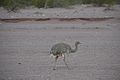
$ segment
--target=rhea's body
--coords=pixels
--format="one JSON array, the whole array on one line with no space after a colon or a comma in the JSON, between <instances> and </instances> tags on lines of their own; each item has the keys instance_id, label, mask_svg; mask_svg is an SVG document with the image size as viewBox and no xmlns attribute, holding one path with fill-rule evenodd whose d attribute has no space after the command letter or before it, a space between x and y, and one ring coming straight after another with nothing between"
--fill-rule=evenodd
<instances>
[{"instance_id":1,"label":"rhea's body","mask_svg":"<svg viewBox=\"0 0 120 80\"><path fill-rule=\"evenodd\" d=\"M56 65L57 60L59 57L63 57L65 59L63 59L67 67L68 67L67 62L66 64L65 58L65 54L74 53L76 52L78 48L78 44L80 44L80 42L76 42L75 44L75 48L73 49L72 50L71 46L65 43L60 43L56 44L53 46L52 47L50 53L51 54L55 56L55 62L54 71L56 67Z\"/></svg>"}]
</instances>

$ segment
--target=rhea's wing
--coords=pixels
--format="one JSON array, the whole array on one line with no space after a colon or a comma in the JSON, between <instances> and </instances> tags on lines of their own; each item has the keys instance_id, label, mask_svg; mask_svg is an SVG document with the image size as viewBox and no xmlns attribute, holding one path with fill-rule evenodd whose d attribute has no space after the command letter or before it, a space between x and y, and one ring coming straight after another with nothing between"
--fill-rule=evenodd
<instances>
[{"instance_id":1,"label":"rhea's wing","mask_svg":"<svg viewBox=\"0 0 120 80\"><path fill-rule=\"evenodd\" d=\"M64 43L60 43L55 45L51 48L51 52L52 54L63 53L68 53L66 52L70 51L70 49L71 49L69 45Z\"/></svg>"}]
</instances>

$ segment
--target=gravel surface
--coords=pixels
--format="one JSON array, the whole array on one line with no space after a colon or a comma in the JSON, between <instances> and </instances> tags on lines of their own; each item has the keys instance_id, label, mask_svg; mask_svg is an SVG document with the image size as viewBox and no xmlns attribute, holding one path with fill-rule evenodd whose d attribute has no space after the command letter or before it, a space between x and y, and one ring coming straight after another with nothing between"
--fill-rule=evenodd
<instances>
[{"instance_id":1,"label":"gravel surface","mask_svg":"<svg viewBox=\"0 0 120 80\"><path fill-rule=\"evenodd\" d=\"M80 6L74 6L73 9L55 8L44 9L30 8L22 9L15 13L11 12L9 13L5 10L2 8L0 8L0 18L2 19L25 18L103 18L108 17L106 18L115 17L114 19L96 21L76 20L72 20L64 21L66 20L61 21L57 20L39 21L25 21L12 23L8 22L0 22L0 80L120 80L120 25L120 14L119 16L120 10L120 5L116 5L112 8L115 10L105 11L104 12L105 7L95 7L83 5ZM51 47L56 43L60 42L64 42L70 44L73 49L75 41L80 41L82 44L78 47L78 51L76 53L68 55L67 58L67 62L69 66L71 69L69 70L66 68L62 60L61 58L57 63L57 70L52 70L53 66L54 58L50 56L49 52Z\"/></svg>"},{"instance_id":2,"label":"gravel surface","mask_svg":"<svg viewBox=\"0 0 120 80\"><path fill-rule=\"evenodd\" d=\"M4 23L0 24L0 80L120 80L120 25L119 20L107 20L109 21L104 21L97 22L95 21L91 22L71 23L71 22L56 24L58 23L8 23ZM52 46L56 43L60 42L64 42L70 44L73 49L75 41L80 41L82 44L78 47L78 51L76 53L68 55L67 57L67 61L71 69L72 70L68 70L65 66L62 60L60 58L57 64L57 70L52 70L54 59L53 57L50 57L49 51Z\"/></svg>"},{"instance_id":3,"label":"gravel surface","mask_svg":"<svg viewBox=\"0 0 120 80\"><path fill-rule=\"evenodd\" d=\"M58 8L50 8L46 9L40 8L41 9L30 7L25 9L21 9L16 12L17 13L12 12L8 13L7 11L2 8L0 8L0 18L4 19L9 18L101 18L116 17L120 17L120 5L117 5L113 6L113 8L114 10L105 11L105 9L104 11L105 7L93 7L89 5L80 5L82 6L77 5L75 7L74 5L72 9Z\"/></svg>"}]
</instances>

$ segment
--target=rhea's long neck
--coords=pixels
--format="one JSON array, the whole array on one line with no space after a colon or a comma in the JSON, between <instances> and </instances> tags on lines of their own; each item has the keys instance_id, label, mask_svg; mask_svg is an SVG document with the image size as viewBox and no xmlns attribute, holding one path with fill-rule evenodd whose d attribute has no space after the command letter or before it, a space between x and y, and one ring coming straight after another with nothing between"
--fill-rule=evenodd
<instances>
[{"instance_id":1,"label":"rhea's long neck","mask_svg":"<svg viewBox=\"0 0 120 80\"><path fill-rule=\"evenodd\" d=\"M75 44L75 48L71 50L71 53L75 53L78 49L78 44Z\"/></svg>"}]
</instances>

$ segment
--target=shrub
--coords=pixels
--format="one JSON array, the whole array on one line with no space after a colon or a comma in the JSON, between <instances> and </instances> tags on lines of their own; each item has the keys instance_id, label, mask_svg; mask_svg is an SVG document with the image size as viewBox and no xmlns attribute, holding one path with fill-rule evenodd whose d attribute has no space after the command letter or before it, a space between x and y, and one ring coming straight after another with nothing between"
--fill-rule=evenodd
<instances>
[{"instance_id":1,"label":"shrub","mask_svg":"<svg viewBox=\"0 0 120 80\"><path fill-rule=\"evenodd\" d=\"M96 6L103 6L105 4L110 5L114 5L116 1L117 0L93 0L93 4Z\"/></svg>"},{"instance_id":2,"label":"shrub","mask_svg":"<svg viewBox=\"0 0 120 80\"><path fill-rule=\"evenodd\" d=\"M92 0L82 0L82 4L88 4L92 3Z\"/></svg>"},{"instance_id":3,"label":"shrub","mask_svg":"<svg viewBox=\"0 0 120 80\"><path fill-rule=\"evenodd\" d=\"M6 9L9 11L15 11L19 8L25 7L31 5L31 0L2 0L2 1L1 5Z\"/></svg>"},{"instance_id":4,"label":"shrub","mask_svg":"<svg viewBox=\"0 0 120 80\"><path fill-rule=\"evenodd\" d=\"M104 4L108 4L106 5L111 6L115 4L117 0L0 0L0 6L2 6L6 8L6 9L10 11L14 11L18 9L19 8L20 8L33 5L34 6L39 8L46 7L69 7L70 5L79 4L94 4L96 6L103 6Z\"/></svg>"},{"instance_id":5,"label":"shrub","mask_svg":"<svg viewBox=\"0 0 120 80\"><path fill-rule=\"evenodd\" d=\"M45 1L46 0L32 0L32 3L34 6L39 8L44 7Z\"/></svg>"},{"instance_id":6,"label":"shrub","mask_svg":"<svg viewBox=\"0 0 120 80\"><path fill-rule=\"evenodd\" d=\"M54 2L53 4L54 0L48 0L47 5L47 7L53 8L54 6L53 7ZM44 5L44 7L45 7L45 6Z\"/></svg>"},{"instance_id":7,"label":"shrub","mask_svg":"<svg viewBox=\"0 0 120 80\"><path fill-rule=\"evenodd\" d=\"M105 2L104 3L109 5L110 6L114 5L116 2L115 0L105 0Z\"/></svg>"},{"instance_id":8,"label":"shrub","mask_svg":"<svg viewBox=\"0 0 120 80\"><path fill-rule=\"evenodd\" d=\"M60 0L59 8L60 7L65 7L65 8L69 7L70 3L68 0Z\"/></svg>"},{"instance_id":9,"label":"shrub","mask_svg":"<svg viewBox=\"0 0 120 80\"><path fill-rule=\"evenodd\" d=\"M0 0L0 7L3 6L3 1L5 0Z\"/></svg>"},{"instance_id":10,"label":"shrub","mask_svg":"<svg viewBox=\"0 0 120 80\"><path fill-rule=\"evenodd\" d=\"M19 5L22 6L30 6L32 4L32 0L16 0Z\"/></svg>"},{"instance_id":11,"label":"shrub","mask_svg":"<svg viewBox=\"0 0 120 80\"><path fill-rule=\"evenodd\" d=\"M2 5L5 7L3 8L5 8L9 11L15 11L16 10L18 5L17 4L15 0L4 0Z\"/></svg>"},{"instance_id":12,"label":"shrub","mask_svg":"<svg viewBox=\"0 0 120 80\"><path fill-rule=\"evenodd\" d=\"M105 0L93 0L91 1L94 6L99 6L97 7L103 6Z\"/></svg>"},{"instance_id":13,"label":"shrub","mask_svg":"<svg viewBox=\"0 0 120 80\"><path fill-rule=\"evenodd\" d=\"M69 4L68 0L48 0L47 5L49 7L67 7ZM46 0L32 0L32 4L37 7L40 8L45 6Z\"/></svg>"}]
</instances>

